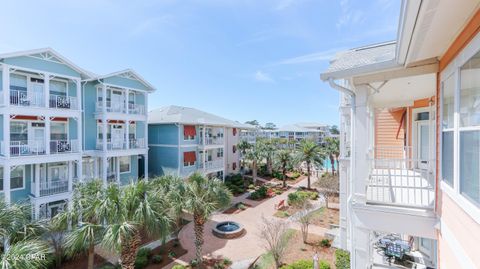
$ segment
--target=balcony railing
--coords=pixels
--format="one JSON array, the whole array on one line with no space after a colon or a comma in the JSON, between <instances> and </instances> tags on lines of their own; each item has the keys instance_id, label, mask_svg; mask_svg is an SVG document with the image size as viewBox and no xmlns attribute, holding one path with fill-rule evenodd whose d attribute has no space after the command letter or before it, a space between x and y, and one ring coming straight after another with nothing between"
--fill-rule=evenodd
<instances>
[{"instance_id":1,"label":"balcony railing","mask_svg":"<svg viewBox=\"0 0 480 269\"><path fill-rule=\"evenodd\" d=\"M371 153L370 171L366 191L367 202L377 204L422 208L433 208L434 204L435 194L434 161L417 159L411 147L375 147Z\"/></svg>"},{"instance_id":2,"label":"balcony railing","mask_svg":"<svg viewBox=\"0 0 480 269\"><path fill-rule=\"evenodd\" d=\"M49 181L44 181L40 182L39 191L38 190L39 197L49 196L51 195L68 192L68 180L66 179L62 179L60 180L56 180L48 182ZM31 190L32 194L37 195L36 185L37 184L33 183L31 184L32 188Z\"/></svg>"},{"instance_id":3,"label":"balcony railing","mask_svg":"<svg viewBox=\"0 0 480 269\"><path fill-rule=\"evenodd\" d=\"M74 110L78 109L78 104L77 99L76 97L68 96L55 95L51 94L50 96L49 105L50 108L69 109L74 109Z\"/></svg>"},{"instance_id":4,"label":"balcony railing","mask_svg":"<svg viewBox=\"0 0 480 269\"><path fill-rule=\"evenodd\" d=\"M36 92L32 92L16 90L10 90L10 104L16 106L38 107L44 107L45 105L45 100L43 93Z\"/></svg>"},{"instance_id":5,"label":"balcony railing","mask_svg":"<svg viewBox=\"0 0 480 269\"><path fill-rule=\"evenodd\" d=\"M79 152L79 148L80 148L78 140L51 140L50 143L50 152L51 154L64 153L75 153Z\"/></svg>"},{"instance_id":6,"label":"balcony railing","mask_svg":"<svg viewBox=\"0 0 480 269\"><path fill-rule=\"evenodd\" d=\"M200 139L200 144L211 145L223 145L224 143L224 138L222 137L206 137L204 142L203 138Z\"/></svg>"},{"instance_id":7,"label":"balcony railing","mask_svg":"<svg viewBox=\"0 0 480 269\"><path fill-rule=\"evenodd\" d=\"M22 156L39 155L43 155L46 153L45 150L45 141L43 140L30 140L28 141L10 141L10 155L13 156Z\"/></svg>"},{"instance_id":8,"label":"balcony railing","mask_svg":"<svg viewBox=\"0 0 480 269\"><path fill-rule=\"evenodd\" d=\"M137 104L133 104L129 103L128 105L129 113L132 114L136 114L141 115L145 114L145 106L143 105Z\"/></svg>"},{"instance_id":9,"label":"balcony railing","mask_svg":"<svg viewBox=\"0 0 480 269\"><path fill-rule=\"evenodd\" d=\"M129 147L132 149L141 149L145 148L145 139L143 138L137 138L135 139L130 139L129 142Z\"/></svg>"},{"instance_id":10,"label":"balcony railing","mask_svg":"<svg viewBox=\"0 0 480 269\"><path fill-rule=\"evenodd\" d=\"M210 170L220 169L224 168L224 160L222 159L217 159L215 160L203 162L200 162L199 167L200 169L204 169L204 167L207 171Z\"/></svg>"}]
</instances>

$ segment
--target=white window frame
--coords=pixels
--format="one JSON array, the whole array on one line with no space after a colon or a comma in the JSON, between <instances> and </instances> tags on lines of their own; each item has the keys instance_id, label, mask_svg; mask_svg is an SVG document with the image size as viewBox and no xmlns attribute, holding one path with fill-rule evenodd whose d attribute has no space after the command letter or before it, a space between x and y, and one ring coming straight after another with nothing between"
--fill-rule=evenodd
<instances>
[{"instance_id":1,"label":"white window frame","mask_svg":"<svg viewBox=\"0 0 480 269\"><path fill-rule=\"evenodd\" d=\"M459 140L460 131L475 130L480 131L480 126L470 127L459 127L459 123L460 117L459 113L460 99L460 68L476 54L480 51L480 34L477 34L470 42L447 66L440 74L440 81L442 82L451 75L454 75L455 80L454 99L454 126L453 130L454 134L454 180L453 187L442 180L442 169L439 169L440 189L455 202L469 215L480 225L480 204L473 201L460 193L460 176L459 161L460 149ZM440 98L440 108L442 111L439 112L440 123L443 123L443 102L443 98ZM439 149L438 160L442 164L442 151ZM439 137L441 146L444 146L441 134ZM443 125L440 131L438 132L443 132Z\"/></svg>"},{"instance_id":2,"label":"white window frame","mask_svg":"<svg viewBox=\"0 0 480 269\"><path fill-rule=\"evenodd\" d=\"M196 136L185 136L183 133L183 141L194 141ZM185 124L183 127L184 130L185 126ZM194 127L196 128L195 125Z\"/></svg>"},{"instance_id":3,"label":"white window frame","mask_svg":"<svg viewBox=\"0 0 480 269\"><path fill-rule=\"evenodd\" d=\"M10 183L9 181L10 186L10 190L13 191L24 190L25 188L25 182L26 172L25 165L20 165L14 168L17 169L21 168L22 170L22 175L23 173L22 180L22 187L20 188L12 188L11 185L11 177L10 179ZM12 170L14 170L13 168Z\"/></svg>"},{"instance_id":4,"label":"white window frame","mask_svg":"<svg viewBox=\"0 0 480 269\"><path fill-rule=\"evenodd\" d=\"M65 91L66 89L65 96L67 96L68 98L69 94L69 81L64 79L56 78L54 79L50 79L50 82L54 81L55 82L61 82L66 84L66 86ZM50 89L48 89L49 91L49 96L50 94Z\"/></svg>"},{"instance_id":5,"label":"white window frame","mask_svg":"<svg viewBox=\"0 0 480 269\"><path fill-rule=\"evenodd\" d=\"M119 168L120 174L132 173L131 172L131 165L132 159L131 161L131 156L122 156L118 157L119 159ZM128 160L128 171L123 171L122 173L121 168L122 164L121 163L123 158L128 158L129 162Z\"/></svg>"}]
</instances>

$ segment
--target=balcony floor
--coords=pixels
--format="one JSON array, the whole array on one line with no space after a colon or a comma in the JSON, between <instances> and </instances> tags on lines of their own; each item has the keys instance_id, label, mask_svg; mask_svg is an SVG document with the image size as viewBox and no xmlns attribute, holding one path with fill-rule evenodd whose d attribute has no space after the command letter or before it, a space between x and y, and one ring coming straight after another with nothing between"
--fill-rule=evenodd
<instances>
[{"instance_id":1,"label":"balcony floor","mask_svg":"<svg viewBox=\"0 0 480 269\"><path fill-rule=\"evenodd\" d=\"M427 170L405 169L389 169L377 168L372 171L367 187L366 198L369 203L416 207L427 208L431 208L434 206L435 192L434 178Z\"/></svg>"}]
</instances>

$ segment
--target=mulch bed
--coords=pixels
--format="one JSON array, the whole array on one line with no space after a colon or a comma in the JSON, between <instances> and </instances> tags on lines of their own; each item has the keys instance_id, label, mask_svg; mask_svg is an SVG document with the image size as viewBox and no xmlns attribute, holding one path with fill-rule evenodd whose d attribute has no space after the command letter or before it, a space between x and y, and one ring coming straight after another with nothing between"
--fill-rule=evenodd
<instances>
[{"instance_id":1,"label":"mulch bed","mask_svg":"<svg viewBox=\"0 0 480 269\"><path fill-rule=\"evenodd\" d=\"M87 268L88 261L88 257L85 253L84 255L80 255L73 259L68 261L63 262L61 266L59 267L62 269L83 269ZM98 255L94 255L94 266L95 268L100 267L104 265L111 264L108 262L102 257Z\"/></svg>"},{"instance_id":2,"label":"mulch bed","mask_svg":"<svg viewBox=\"0 0 480 269\"><path fill-rule=\"evenodd\" d=\"M340 224L339 223L339 210L334 208L322 208L324 209L320 216L316 218L313 218L311 224L330 229L331 224L336 225Z\"/></svg>"},{"instance_id":3,"label":"mulch bed","mask_svg":"<svg viewBox=\"0 0 480 269\"><path fill-rule=\"evenodd\" d=\"M247 209L248 208L252 207L252 205L245 203L240 202L238 203L237 203L233 206L229 208L222 212L225 214L237 214ZM239 204L242 204L247 208L243 209L238 208L238 207Z\"/></svg>"},{"instance_id":4,"label":"mulch bed","mask_svg":"<svg viewBox=\"0 0 480 269\"><path fill-rule=\"evenodd\" d=\"M204 258L203 265L204 266L200 267L204 269L229 269L230 267L230 265L226 265L223 263L224 259L222 258ZM192 268L189 264L186 268L191 269L193 269ZM200 268L199 266L197 265L198 266L194 267L193 268Z\"/></svg>"},{"instance_id":5,"label":"mulch bed","mask_svg":"<svg viewBox=\"0 0 480 269\"><path fill-rule=\"evenodd\" d=\"M330 248L320 246L320 241L324 238L315 234L309 234L307 240L307 244L303 243L302 237L300 231L296 231L293 237L289 241L287 249L283 258L283 263L290 264L299 260L305 259L306 260L311 260L316 251L318 254L320 260L325 260L330 264L331 268L335 268L335 248L330 247Z\"/></svg>"},{"instance_id":6,"label":"mulch bed","mask_svg":"<svg viewBox=\"0 0 480 269\"><path fill-rule=\"evenodd\" d=\"M187 253L187 250L186 250L181 246L177 240L172 240L163 245L158 247L152 250L152 257L155 255L161 255L162 257L162 262L160 263L155 264L150 261L151 263L145 268L148 269L159 269L164 267L174 261L173 260L172 258L176 258L181 256Z\"/></svg>"}]
</instances>

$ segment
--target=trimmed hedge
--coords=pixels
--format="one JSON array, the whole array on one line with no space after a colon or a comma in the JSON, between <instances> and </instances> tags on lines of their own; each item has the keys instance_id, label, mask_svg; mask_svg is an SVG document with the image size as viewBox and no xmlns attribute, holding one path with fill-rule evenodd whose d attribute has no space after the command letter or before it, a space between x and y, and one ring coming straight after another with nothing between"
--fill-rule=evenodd
<instances>
[{"instance_id":1,"label":"trimmed hedge","mask_svg":"<svg viewBox=\"0 0 480 269\"><path fill-rule=\"evenodd\" d=\"M335 252L336 262L335 260L335 265L337 269L350 269L350 253L347 251L341 249L337 249Z\"/></svg>"},{"instance_id":2,"label":"trimmed hedge","mask_svg":"<svg viewBox=\"0 0 480 269\"><path fill-rule=\"evenodd\" d=\"M289 265L285 265L280 268L281 269L313 269L313 261L311 260L300 260L296 262ZM319 263L319 269L329 269L331 268L330 264L326 261L324 260L320 260Z\"/></svg>"}]
</instances>

